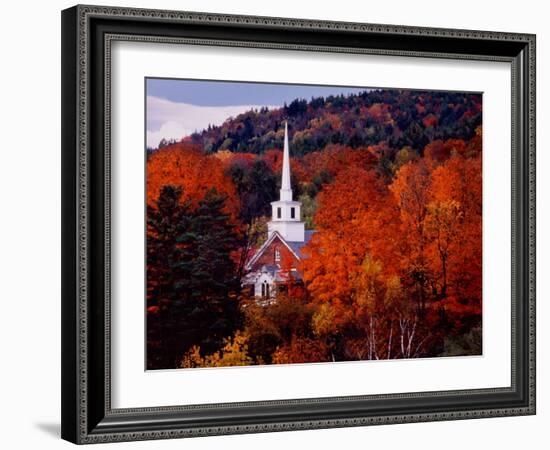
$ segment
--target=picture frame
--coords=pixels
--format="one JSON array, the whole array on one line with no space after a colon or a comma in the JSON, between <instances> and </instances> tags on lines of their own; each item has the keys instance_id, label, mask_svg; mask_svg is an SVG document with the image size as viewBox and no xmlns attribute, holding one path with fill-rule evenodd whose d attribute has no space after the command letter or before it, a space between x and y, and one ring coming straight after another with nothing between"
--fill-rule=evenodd
<instances>
[{"instance_id":1,"label":"picture frame","mask_svg":"<svg viewBox=\"0 0 550 450\"><path fill-rule=\"evenodd\" d=\"M310 429L535 414L535 35L524 34L263 17L79 5L62 11L62 438L78 444ZM151 42L161 46L185 42L197 45L326 52L403 57L506 62L511 65L511 146L512 150L511 197L512 257L511 262L511 385L506 387L368 395L295 398L242 402L125 408L112 408L112 377L111 333L115 324L111 322L111 181L111 83L111 45L117 41Z\"/></svg>"}]
</instances>

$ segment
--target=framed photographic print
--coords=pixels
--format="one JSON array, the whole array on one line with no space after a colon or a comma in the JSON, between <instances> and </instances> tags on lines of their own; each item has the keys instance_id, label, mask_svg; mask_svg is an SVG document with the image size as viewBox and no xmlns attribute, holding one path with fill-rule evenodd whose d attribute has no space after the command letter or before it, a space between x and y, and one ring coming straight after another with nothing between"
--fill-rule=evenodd
<instances>
[{"instance_id":1,"label":"framed photographic print","mask_svg":"<svg viewBox=\"0 0 550 450\"><path fill-rule=\"evenodd\" d=\"M535 35L88 6L76 6L62 12L62 184L63 188L62 349L62 437L76 443L88 443L535 414Z\"/></svg>"}]
</instances>

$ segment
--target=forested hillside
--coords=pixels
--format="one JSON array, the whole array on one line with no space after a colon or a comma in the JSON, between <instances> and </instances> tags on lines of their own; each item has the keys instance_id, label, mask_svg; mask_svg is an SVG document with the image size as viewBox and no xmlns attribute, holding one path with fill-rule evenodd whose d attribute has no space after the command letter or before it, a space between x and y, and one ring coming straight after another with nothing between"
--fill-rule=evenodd
<instances>
[{"instance_id":1,"label":"forested hillside","mask_svg":"<svg viewBox=\"0 0 550 450\"><path fill-rule=\"evenodd\" d=\"M481 122L481 95L448 92L392 90L375 90L356 95L320 97L309 100L297 99L281 108L270 110L266 108L250 111L228 120L220 126L215 126L194 134L190 138L192 143L199 144L208 154L223 150L261 154L272 148L281 148L283 141L281 121L287 119L292 136L291 147L293 156L301 156L323 148L329 144L340 144L355 148L378 144L383 140L390 148L398 149L408 146L420 151L432 140L455 138L468 140L474 135L475 129Z\"/></svg>"}]
</instances>

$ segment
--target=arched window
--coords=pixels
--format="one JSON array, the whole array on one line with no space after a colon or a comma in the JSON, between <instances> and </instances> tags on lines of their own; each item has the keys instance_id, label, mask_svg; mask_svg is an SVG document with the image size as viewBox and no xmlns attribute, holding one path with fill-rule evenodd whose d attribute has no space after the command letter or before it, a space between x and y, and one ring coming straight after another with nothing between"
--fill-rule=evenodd
<instances>
[{"instance_id":1,"label":"arched window","mask_svg":"<svg viewBox=\"0 0 550 450\"><path fill-rule=\"evenodd\" d=\"M279 248L276 248L275 251L275 256L274 254L275 262L279 262L281 258L281 256Z\"/></svg>"}]
</instances>

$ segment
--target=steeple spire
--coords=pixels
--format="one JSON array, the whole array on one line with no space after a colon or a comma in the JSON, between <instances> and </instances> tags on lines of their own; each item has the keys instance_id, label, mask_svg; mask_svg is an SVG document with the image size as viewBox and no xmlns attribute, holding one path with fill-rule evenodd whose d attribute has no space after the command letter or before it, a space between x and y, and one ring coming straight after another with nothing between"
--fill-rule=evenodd
<instances>
[{"instance_id":1,"label":"steeple spire","mask_svg":"<svg viewBox=\"0 0 550 450\"><path fill-rule=\"evenodd\" d=\"M301 221L301 202L292 200L293 196L291 185L290 164L288 130L288 126L285 121L285 130L283 156L282 173L280 196L278 201L271 202L272 210L272 219L268 224L268 235L270 238L275 231L285 240L291 242L304 242L305 236L305 223Z\"/></svg>"},{"instance_id":2,"label":"steeple spire","mask_svg":"<svg viewBox=\"0 0 550 450\"><path fill-rule=\"evenodd\" d=\"M292 199L291 179L290 174L290 163L289 150L288 133L288 129L287 122L285 122L284 148L283 153L282 178L280 193L280 201L291 201Z\"/></svg>"}]
</instances>

